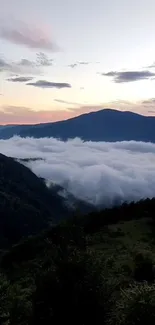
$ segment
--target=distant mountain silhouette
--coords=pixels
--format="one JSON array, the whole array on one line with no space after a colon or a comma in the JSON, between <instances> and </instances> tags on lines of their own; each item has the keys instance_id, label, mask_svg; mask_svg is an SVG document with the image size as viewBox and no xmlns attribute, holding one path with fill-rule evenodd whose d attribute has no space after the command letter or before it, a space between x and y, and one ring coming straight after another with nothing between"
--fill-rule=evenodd
<instances>
[{"instance_id":1,"label":"distant mountain silhouette","mask_svg":"<svg viewBox=\"0 0 155 325\"><path fill-rule=\"evenodd\" d=\"M41 124L28 126L28 125L19 126L15 126L7 128L0 130L0 138L6 139L11 137L14 135L19 135L22 137L33 137L37 138L46 137L53 137L58 138L64 140L71 138L79 137L85 141L89 140L96 141L117 141L130 140L150 142L155 142L155 117L149 116L148 117L127 111L125 112L109 109L104 109L99 111L86 114L67 120L53 123Z\"/></svg>"}]
</instances>

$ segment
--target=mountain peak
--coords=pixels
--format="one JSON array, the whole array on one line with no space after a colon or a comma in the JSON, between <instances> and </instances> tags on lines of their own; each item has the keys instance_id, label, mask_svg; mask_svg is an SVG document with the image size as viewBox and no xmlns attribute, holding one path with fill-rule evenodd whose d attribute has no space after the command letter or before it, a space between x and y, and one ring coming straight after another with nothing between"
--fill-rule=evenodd
<instances>
[{"instance_id":1,"label":"mountain peak","mask_svg":"<svg viewBox=\"0 0 155 325\"><path fill-rule=\"evenodd\" d=\"M52 123L48 123L36 125L30 125L16 126L9 128L4 128L0 129L0 138L7 139L15 135L23 137L32 137L36 138L49 137L53 137L58 138L65 141L68 139L78 137L85 141L107 141L111 142L120 141L128 141L132 140L139 141L151 142L155 142L155 117L148 117L129 111L122 111L108 108L104 108L104 109L97 111L92 112L85 114L66 120Z\"/></svg>"}]
</instances>

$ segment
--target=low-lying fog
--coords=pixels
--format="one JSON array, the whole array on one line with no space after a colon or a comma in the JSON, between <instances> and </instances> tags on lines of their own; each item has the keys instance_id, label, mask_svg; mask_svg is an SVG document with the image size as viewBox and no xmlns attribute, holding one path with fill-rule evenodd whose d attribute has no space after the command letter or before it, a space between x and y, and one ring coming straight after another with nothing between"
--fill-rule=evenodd
<instances>
[{"instance_id":1,"label":"low-lying fog","mask_svg":"<svg viewBox=\"0 0 155 325\"><path fill-rule=\"evenodd\" d=\"M39 139L14 137L8 140L0 140L0 152L11 157L22 158L38 158L25 163L35 174L44 178L49 182L51 181L61 185L78 198L86 200L94 204L98 205L102 204L108 206L117 202L136 200L155 196L155 144L131 141L129 142L117 142L113 143L101 142L84 142L78 138L65 142L52 138L45 138Z\"/></svg>"}]
</instances>

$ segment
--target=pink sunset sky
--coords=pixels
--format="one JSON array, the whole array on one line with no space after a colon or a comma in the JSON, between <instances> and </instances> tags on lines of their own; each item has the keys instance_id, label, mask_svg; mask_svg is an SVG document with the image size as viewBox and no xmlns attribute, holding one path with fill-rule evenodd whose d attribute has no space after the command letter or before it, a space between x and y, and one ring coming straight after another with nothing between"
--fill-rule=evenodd
<instances>
[{"instance_id":1,"label":"pink sunset sky","mask_svg":"<svg viewBox=\"0 0 155 325\"><path fill-rule=\"evenodd\" d=\"M123 0L99 0L95 1L81 0L77 2L70 0L41 0L38 7L38 0L27 0L26 2L5 0L0 0L1 9L0 16L0 41L1 45L0 58L0 125L7 124L39 123L67 119L85 113L106 108L113 108L132 111L146 115L155 115L155 44L154 40L155 28L154 14L155 10L155 4L153 0L136 1L132 0L127 2Z\"/></svg>"}]
</instances>

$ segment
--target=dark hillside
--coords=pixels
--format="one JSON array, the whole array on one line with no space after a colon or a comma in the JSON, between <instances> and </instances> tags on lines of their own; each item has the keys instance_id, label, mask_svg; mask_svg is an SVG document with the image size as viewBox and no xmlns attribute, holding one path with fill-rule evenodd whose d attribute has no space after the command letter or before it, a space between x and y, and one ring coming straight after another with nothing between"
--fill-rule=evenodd
<instances>
[{"instance_id":1,"label":"dark hillside","mask_svg":"<svg viewBox=\"0 0 155 325\"><path fill-rule=\"evenodd\" d=\"M23 236L26 236L30 234L36 233L46 227L52 222L57 223L60 219L68 216L68 210L64 205L60 196L56 192L48 190L43 181L34 174L26 167L12 159L0 154L0 245L4 246L10 243L15 242Z\"/></svg>"},{"instance_id":2,"label":"dark hillside","mask_svg":"<svg viewBox=\"0 0 155 325\"><path fill-rule=\"evenodd\" d=\"M0 313L7 321L22 325L41 324L58 324L64 322L77 325L99 324L106 325L141 325L143 321L149 325L153 325L155 321L155 288L154 284L155 278L154 268L155 264L155 200L145 200L137 203L93 213L87 217L71 219L36 236L23 241L1 256L0 268L2 273L0 277L1 291L1 302L3 309Z\"/></svg>"}]
</instances>

